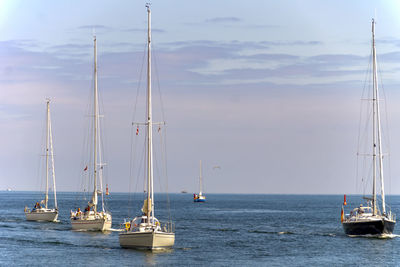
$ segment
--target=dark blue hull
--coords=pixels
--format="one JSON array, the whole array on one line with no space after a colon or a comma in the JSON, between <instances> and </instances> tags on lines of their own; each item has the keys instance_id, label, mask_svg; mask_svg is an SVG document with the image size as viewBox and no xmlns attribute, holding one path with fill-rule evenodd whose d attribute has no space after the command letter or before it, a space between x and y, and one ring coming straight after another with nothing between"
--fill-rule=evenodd
<instances>
[{"instance_id":1,"label":"dark blue hull","mask_svg":"<svg viewBox=\"0 0 400 267\"><path fill-rule=\"evenodd\" d=\"M382 220L367 221L359 222L342 222L344 230L347 235L375 235L392 234L395 226L395 222L382 219Z\"/></svg>"},{"instance_id":2,"label":"dark blue hull","mask_svg":"<svg viewBox=\"0 0 400 267\"><path fill-rule=\"evenodd\" d=\"M205 199L194 199L194 202L205 202Z\"/></svg>"}]
</instances>

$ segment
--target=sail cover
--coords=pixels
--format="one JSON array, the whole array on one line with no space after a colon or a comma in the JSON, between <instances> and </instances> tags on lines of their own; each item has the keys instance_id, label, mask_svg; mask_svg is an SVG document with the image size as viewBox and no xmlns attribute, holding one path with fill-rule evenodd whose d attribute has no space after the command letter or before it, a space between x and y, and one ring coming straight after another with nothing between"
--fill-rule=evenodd
<instances>
[{"instance_id":1,"label":"sail cover","mask_svg":"<svg viewBox=\"0 0 400 267\"><path fill-rule=\"evenodd\" d=\"M89 206L91 207L97 205L98 201L97 194L97 192L93 192L92 198L90 202L89 201Z\"/></svg>"},{"instance_id":2,"label":"sail cover","mask_svg":"<svg viewBox=\"0 0 400 267\"><path fill-rule=\"evenodd\" d=\"M151 200L145 199L144 202L142 209L142 212L146 214L146 215L151 212L151 206L152 208ZM149 206L149 210L147 210L148 208ZM148 203L149 201L149 205Z\"/></svg>"}]
</instances>

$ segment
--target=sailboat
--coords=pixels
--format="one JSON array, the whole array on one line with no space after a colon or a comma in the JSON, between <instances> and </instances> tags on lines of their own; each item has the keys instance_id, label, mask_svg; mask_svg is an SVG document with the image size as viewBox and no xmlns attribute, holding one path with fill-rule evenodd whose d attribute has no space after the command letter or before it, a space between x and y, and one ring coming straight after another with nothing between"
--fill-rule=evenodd
<instances>
[{"instance_id":1,"label":"sailboat","mask_svg":"<svg viewBox=\"0 0 400 267\"><path fill-rule=\"evenodd\" d=\"M44 200L35 203L34 207L31 210L27 207L25 207L25 211L26 219L30 221L48 221L53 222L57 221L58 215L58 209L56 195L55 173L54 162L53 146L52 137L52 133L50 113L50 100L46 100L47 111L46 115L47 119L46 128L47 128L46 135L46 143L45 147L46 153L45 152L46 162L46 183L45 196ZM48 208L49 200L49 157L51 161L51 171L53 187L54 197L54 208Z\"/></svg>"},{"instance_id":2,"label":"sailboat","mask_svg":"<svg viewBox=\"0 0 400 267\"><path fill-rule=\"evenodd\" d=\"M203 195L202 190L202 163L200 159L199 168L199 173L200 171L199 178L199 194L194 194L193 197L194 202L204 202L206 201L206 197Z\"/></svg>"},{"instance_id":3,"label":"sailboat","mask_svg":"<svg viewBox=\"0 0 400 267\"><path fill-rule=\"evenodd\" d=\"M388 235L393 233L396 221L395 216L388 207L386 207L384 187L383 166L382 138L381 129L381 124L379 104L380 104L377 71L377 60L375 42L375 22L372 18L372 53L373 69L372 74L373 82L372 103L372 133L371 152L367 154L372 157L372 197L363 197L366 201L366 205L361 205L350 212L350 214L344 215L343 206L342 207L341 219L344 231L348 236L379 235ZM379 208L377 196L377 175L380 179L381 199L381 211ZM346 205L346 199L343 204Z\"/></svg>"},{"instance_id":4,"label":"sailboat","mask_svg":"<svg viewBox=\"0 0 400 267\"><path fill-rule=\"evenodd\" d=\"M102 190L98 190L98 179L100 179L100 189L102 189L102 173L104 164L101 163L100 143L99 124L98 92L97 79L97 53L96 38L94 35L94 109L93 124L94 128L93 137L93 146L94 150L93 157L94 157L93 164L93 191L91 199L86 207L82 212L79 207L76 211L70 211L70 219L73 231L74 230L105 231L111 229L112 221L111 213L105 210L105 208ZM99 209L98 200L99 193L101 196L101 209ZM100 158L100 163L98 162L98 158ZM87 171L87 165L84 170Z\"/></svg>"},{"instance_id":5,"label":"sailboat","mask_svg":"<svg viewBox=\"0 0 400 267\"><path fill-rule=\"evenodd\" d=\"M171 248L174 244L175 239L174 226L171 222L162 225L155 216L154 211L155 210L154 197L153 168L153 135L152 130L153 126L152 115L151 74L151 16L150 5L146 4L148 19L147 60L147 122L145 123L147 130L146 142L147 188L147 197L144 201L142 209L142 215L136 217L132 220L124 223L124 229L119 235L120 246L124 248L147 249L160 249Z\"/></svg>"}]
</instances>

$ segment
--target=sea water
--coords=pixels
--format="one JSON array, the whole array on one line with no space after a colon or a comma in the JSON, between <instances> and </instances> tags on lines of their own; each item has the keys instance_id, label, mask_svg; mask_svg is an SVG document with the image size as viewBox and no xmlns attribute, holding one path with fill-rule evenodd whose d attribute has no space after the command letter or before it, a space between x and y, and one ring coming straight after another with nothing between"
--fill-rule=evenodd
<instances>
[{"instance_id":1,"label":"sea water","mask_svg":"<svg viewBox=\"0 0 400 267\"><path fill-rule=\"evenodd\" d=\"M29 222L25 220L24 209L26 205L30 208L39 200L43 198L39 192L0 192L1 213L0 222L0 266L27 265L100 266L161 266L165 265L176 266L322 266L334 265L400 266L400 236L400 226L397 225L393 236L389 238L354 238L345 236L340 221L340 213L343 197L338 195L253 195L231 194L207 194L207 203L194 203L191 194L155 194L156 217L163 222L170 216L175 223L176 231L175 247L170 250L153 252L119 248L118 231L125 218L139 216L143 198L142 194L113 193L108 197L107 206L113 217L113 231L105 233L71 231L69 216L70 210L78 207L82 209L87 202L77 193L58 193L59 223ZM400 196L389 196L386 201L391 204L393 212L400 215ZM347 196L348 206L354 207L363 201L360 196ZM345 207L349 213L351 207Z\"/></svg>"}]
</instances>

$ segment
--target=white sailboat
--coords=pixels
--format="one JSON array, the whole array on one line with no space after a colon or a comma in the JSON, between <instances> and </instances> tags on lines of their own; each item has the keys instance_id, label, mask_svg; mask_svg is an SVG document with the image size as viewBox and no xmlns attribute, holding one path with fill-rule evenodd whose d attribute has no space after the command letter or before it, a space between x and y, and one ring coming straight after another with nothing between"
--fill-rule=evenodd
<instances>
[{"instance_id":1,"label":"white sailboat","mask_svg":"<svg viewBox=\"0 0 400 267\"><path fill-rule=\"evenodd\" d=\"M372 114L372 138L369 152L365 155L372 158L372 197L364 197L367 201L366 205L361 205L350 212L350 214L344 215L344 210L342 205L341 219L344 230L346 234L351 236L370 235L379 235L392 234L395 226L396 220L395 214L391 212L390 208L386 207L385 198L383 170L382 134L381 133L381 122L379 105L380 105L378 82L377 60L375 42L375 22L373 18L372 23L372 58L373 64L372 79L373 83L372 98L370 99L372 102L372 111L369 113ZM379 176L381 193L381 210L378 206L377 191L377 176ZM346 205L346 199L345 197L344 205Z\"/></svg>"},{"instance_id":2,"label":"white sailboat","mask_svg":"<svg viewBox=\"0 0 400 267\"><path fill-rule=\"evenodd\" d=\"M53 222L57 221L58 215L58 211L56 193L55 175L54 160L53 148L52 135L51 121L50 114L50 100L46 100L47 112L47 118L46 144L45 148L46 152L45 154L46 160L46 180L45 199L35 204L33 209L31 210L27 207L25 207L25 211L26 219L30 221L48 221ZM54 208L48 208L49 196L49 157L51 160L51 171L53 188L54 196Z\"/></svg>"},{"instance_id":3,"label":"white sailboat","mask_svg":"<svg viewBox=\"0 0 400 267\"><path fill-rule=\"evenodd\" d=\"M202 163L200 159L199 168L199 194L194 194L193 198L194 200L194 202L204 202L206 201L206 197L203 195L202 188Z\"/></svg>"},{"instance_id":4,"label":"white sailboat","mask_svg":"<svg viewBox=\"0 0 400 267\"><path fill-rule=\"evenodd\" d=\"M154 209L154 195L153 172L153 151L152 130L153 126L152 115L151 86L151 13L149 4L146 5L148 16L148 39L147 44L148 48L147 59L147 123L146 121L147 133L146 143L147 157L146 161L147 169L147 197L144 202L141 215L128 222L124 223L124 231L119 234L119 240L121 247L127 248L144 249L157 249L170 248L174 245L175 237L174 228L171 222L161 225L159 221L155 218Z\"/></svg>"},{"instance_id":5,"label":"white sailboat","mask_svg":"<svg viewBox=\"0 0 400 267\"><path fill-rule=\"evenodd\" d=\"M91 199L88 203L87 207L82 212L79 208L75 211L71 211L70 218L72 229L75 230L103 231L111 229L112 221L111 213L105 210L102 190L98 189L98 180L100 177L100 184L102 189L102 175L103 165L101 162L101 156L99 144L100 135L98 130L99 126L98 90L97 83L97 54L96 37L94 37L94 111L93 122L94 126L93 141L94 154L93 167L93 178L94 182L93 187L93 193ZM98 194L101 194L101 210L99 209L98 200ZM98 162L98 158L100 158L100 163Z\"/></svg>"}]
</instances>

